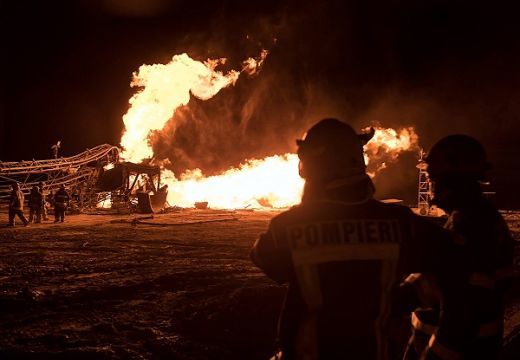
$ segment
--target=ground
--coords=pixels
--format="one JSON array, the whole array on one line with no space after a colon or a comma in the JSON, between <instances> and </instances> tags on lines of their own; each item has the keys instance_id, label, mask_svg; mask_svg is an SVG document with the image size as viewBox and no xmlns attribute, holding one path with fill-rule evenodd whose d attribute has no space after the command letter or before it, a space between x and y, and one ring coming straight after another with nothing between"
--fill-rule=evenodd
<instances>
[{"instance_id":1,"label":"ground","mask_svg":"<svg viewBox=\"0 0 520 360\"><path fill-rule=\"evenodd\" d=\"M267 359L273 350L277 317L285 289L266 278L249 260L249 251L258 234L265 229L269 220L276 212L252 211L180 210L172 213L155 215L153 219L141 218L139 222L132 221L136 215L69 215L65 223L53 224L49 222L28 227L0 228L0 359L104 359ZM506 315L506 332L509 340L520 331L520 300L510 306ZM518 236L520 221L512 214L512 228Z\"/></svg>"}]
</instances>

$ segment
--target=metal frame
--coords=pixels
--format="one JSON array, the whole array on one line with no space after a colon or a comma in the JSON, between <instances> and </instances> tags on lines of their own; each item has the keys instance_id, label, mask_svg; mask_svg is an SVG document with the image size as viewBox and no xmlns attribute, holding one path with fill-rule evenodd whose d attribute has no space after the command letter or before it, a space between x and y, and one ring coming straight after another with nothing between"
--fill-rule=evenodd
<instances>
[{"instance_id":1,"label":"metal frame","mask_svg":"<svg viewBox=\"0 0 520 360\"><path fill-rule=\"evenodd\" d=\"M432 193L431 190L431 183L427 171L427 165L424 159L426 154L421 148L419 162L416 167L419 169L418 182L418 198L417 207L421 215L430 215Z\"/></svg>"},{"instance_id":2,"label":"metal frame","mask_svg":"<svg viewBox=\"0 0 520 360\"><path fill-rule=\"evenodd\" d=\"M56 191L63 185L79 196L78 207L95 206L101 198L107 197L96 190L95 186L98 177L104 167L110 164L116 164L119 160L120 148L107 144L103 144L70 157L53 159L15 162L0 162L0 200L8 198L11 190L10 185L15 182L19 183L21 189L25 194L29 193L30 189L41 181L45 182L45 192Z\"/></svg>"}]
</instances>

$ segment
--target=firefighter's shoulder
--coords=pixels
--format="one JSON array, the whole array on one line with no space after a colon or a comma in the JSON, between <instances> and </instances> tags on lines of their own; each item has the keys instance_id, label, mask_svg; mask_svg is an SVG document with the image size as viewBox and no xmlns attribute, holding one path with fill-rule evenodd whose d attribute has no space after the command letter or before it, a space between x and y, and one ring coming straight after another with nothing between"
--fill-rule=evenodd
<instances>
[{"instance_id":1,"label":"firefighter's shoulder","mask_svg":"<svg viewBox=\"0 0 520 360\"><path fill-rule=\"evenodd\" d=\"M377 207L379 211L381 211L383 216L395 218L399 219L400 221L409 222L413 222L418 216L414 214L412 210L408 207L400 204L390 203L386 203L381 201L373 200L373 207Z\"/></svg>"},{"instance_id":2,"label":"firefighter's shoulder","mask_svg":"<svg viewBox=\"0 0 520 360\"><path fill-rule=\"evenodd\" d=\"M300 204L293 206L289 209L278 214L273 217L270 222L270 227L282 226L289 223L299 220L305 211L303 206Z\"/></svg>"}]
</instances>

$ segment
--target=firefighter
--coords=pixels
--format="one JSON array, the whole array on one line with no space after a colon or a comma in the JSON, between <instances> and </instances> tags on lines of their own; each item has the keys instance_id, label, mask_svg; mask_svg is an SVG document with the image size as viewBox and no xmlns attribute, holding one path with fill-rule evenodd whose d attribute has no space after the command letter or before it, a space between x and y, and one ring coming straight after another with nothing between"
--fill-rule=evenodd
<instances>
[{"instance_id":1,"label":"firefighter","mask_svg":"<svg viewBox=\"0 0 520 360\"><path fill-rule=\"evenodd\" d=\"M54 223L60 222L64 222L65 216L65 212L67 208L70 197L68 193L65 189L65 186L62 184L59 189L54 196L54 211L55 219Z\"/></svg>"},{"instance_id":2,"label":"firefighter","mask_svg":"<svg viewBox=\"0 0 520 360\"><path fill-rule=\"evenodd\" d=\"M42 201L41 210L42 220L46 221L50 219L48 219L47 208L48 206L47 201L47 197L44 189L45 185L44 182L39 182L38 186L41 194L42 194Z\"/></svg>"},{"instance_id":3,"label":"firefighter","mask_svg":"<svg viewBox=\"0 0 520 360\"><path fill-rule=\"evenodd\" d=\"M501 349L503 334L504 294L513 272L514 243L503 217L483 195L481 188L481 182L486 180L486 173L490 166L487 160L485 149L476 139L465 135L450 135L437 142L432 148L426 159L428 166L427 171L432 182L433 194L432 202L450 214L444 228L451 231L462 255L462 259L458 272L463 278L462 285L450 293L444 294L442 311L454 313L452 317L456 321L451 327L438 329L439 319L439 305L424 306L412 315L412 323L414 331L407 354L407 359L417 359L426 347L426 358L497 359ZM418 289L423 285L428 282L423 279L415 284ZM425 298L433 304L432 297L422 293Z\"/></svg>"},{"instance_id":4,"label":"firefighter","mask_svg":"<svg viewBox=\"0 0 520 360\"><path fill-rule=\"evenodd\" d=\"M20 189L18 183L12 183L12 191L10 197L8 214L9 222L9 226L14 227L15 225L15 216L18 216L26 227L29 223L29 222L24 215L23 211L24 203L24 195Z\"/></svg>"},{"instance_id":5,"label":"firefighter","mask_svg":"<svg viewBox=\"0 0 520 360\"><path fill-rule=\"evenodd\" d=\"M42 198L42 195L38 186L34 185L31 190L29 196L28 203L30 211L29 216L29 222L41 223Z\"/></svg>"},{"instance_id":6,"label":"firefighter","mask_svg":"<svg viewBox=\"0 0 520 360\"><path fill-rule=\"evenodd\" d=\"M379 202L373 198L374 186L365 169L362 146L370 139L364 134L359 135L347 124L335 119L324 119L310 128L303 140L297 140L300 172L305 181L301 203L272 219L267 231L261 235L252 248L251 259L267 276L281 284L289 284L283 309L279 319L277 359L384 359L402 357L406 342L399 342L400 327L403 309L399 303L399 283L411 273L430 272L448 281L453 261L445 255L453 254L453 243L449 232L412 213L407 207Z\"/></svg>"}]
</instances>

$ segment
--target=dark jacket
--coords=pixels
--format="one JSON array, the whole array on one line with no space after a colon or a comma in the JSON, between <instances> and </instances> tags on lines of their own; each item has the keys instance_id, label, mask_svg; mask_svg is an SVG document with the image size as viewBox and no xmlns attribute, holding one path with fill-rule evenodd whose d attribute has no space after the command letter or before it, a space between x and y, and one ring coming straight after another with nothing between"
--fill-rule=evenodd
<instances>
[{"instance_id":1,"label":"dark jacket","mask_svg":"<svg viewBox=\"0 0 520 360\"><path fill-rule=\"evenodd\" d=\"M64 208L68 205L68 200L69 202L70 197L67 191L63 189L59 189L54 196L54 205L55 207Z\"/></svg>"},{"instance_id":2,"label":"dark jacket","mask_svg":"<svg viewBox=\"0 0 520 360\"><path fill-rule=\"evenodd\" d=\"M273 218L266 233L262 234L254 245L251 255L253 261L271 278L281 284L290 283L279 325L279 342L287 360L297 358L304 353L310 355L311 359L347 358L358 359L386 359L390 334L385 331L388 319L396 316L400 306L395 301L399 283L410 273L425 272L435 273L441 281L449 281L448 273L453 265L452 239L447 231L413 214L409 208L397 205L384 204L369 197L365 198L357 189L345 187L330 195L305 197L302 204Z\"/></svg>"},{"instance_id":3,"label":"dark jacket","mask_svg":"<svg viewBox=\"0 0 520 360\"><path fill-rule=\"evenodd\" d=\"M445 226L453 233L455 239L463 251L463 260L461 267L466 275L467 280L451 301L455 303L453 307L458 320L455 327L450 327L450 332L439 330L438 338L445 344L463 353L465 358L469 359L483 357L490 359L496 358L500 350L503 336L504 294L507 289L513 274L514 241L503 218L490 202L481 195L476 195L451 213ZM449 307L444 311L450 311Z\"/></svg>"},{"instance_id":4,"label":"dark jacket","mask_svg":"<svg viewBox=\"0 0 520 360\"><path fill-rule=\"evenodd\" d=\"M33 209L40 208L42 205L42 201L43 197L42 193L38 190L31 189L31 191L28 198L28 203L29 207Z\"/></svg>"}]
</instances>

